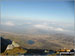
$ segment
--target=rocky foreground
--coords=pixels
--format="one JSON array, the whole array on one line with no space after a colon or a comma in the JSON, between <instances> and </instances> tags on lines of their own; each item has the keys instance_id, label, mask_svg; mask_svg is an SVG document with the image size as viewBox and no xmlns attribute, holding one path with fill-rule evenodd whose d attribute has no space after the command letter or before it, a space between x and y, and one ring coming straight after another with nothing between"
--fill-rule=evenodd
<instances>
[{"instance_id":1,"label":"rocky foreground","mask_svg":"<svg viewBox=\"0 0 75 56\"><path fill-rule=\"evenodd\" d=\"M3 37L0 37L1 41L1 55L15 55L24 54L28 51L20 47L20 45L15 42L8 39L4 39Z\"/></svg>"},{"instance_id":2,"label":"rocky foreground","mask_svg":"<svg viewBox=\"0 0 75 56\"><path fill-rule=\"evenodd\" d=\"M8 40L10 39L5 39L2 37L0 37L1 39L1 54L2 56L9 55L35 55L33 54L40 55L45 55L50 52L48 51L50 50L40 49L28 49L22 48L19 44L14 41ZM55 52L51 50L53 53Z\"/></svg>"},{"instance_id":3,"label":"rocky foreground","mask_svg":"<svg viewBox=\"0 0 75 56\"><path fill-rule=\"evenodd\" d=\"M30 49L22 48L19 44L14 41L8 40L10 39L5 39L2 37L0 37L1 41L0 40L1 44L1 51L0 55L2 56L11 55L15 56L16 55L53 55L60 54L60 52L62 51L61 49L58 54L58 50L57 52L52 50L44 49ZM64 51L65 53L69 52L69 55L73 55L74 54L74 50L69 50L71 51L66 50L68 51ZM73 54L70 54L71 53Z\"/></svg>"}]
</instances>

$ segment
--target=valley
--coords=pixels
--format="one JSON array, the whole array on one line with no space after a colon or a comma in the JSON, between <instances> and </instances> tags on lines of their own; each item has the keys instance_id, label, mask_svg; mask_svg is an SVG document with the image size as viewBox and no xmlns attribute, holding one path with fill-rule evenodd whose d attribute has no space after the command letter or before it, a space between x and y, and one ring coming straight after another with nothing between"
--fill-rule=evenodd
<instances>
[{"instance_id":1,"label":"valley","mask_svg":"<svg viewBox=\"0 0 75 56\"><path fill-rule=\"evenodd\" d=\"M74 36L67 35L63 34L47 34L49 35L45 34L17 34L11 33L7 32L9 33L4 32L6 33L1 33L0 36L2 36L6 39L9 39L18 43L22 46L21 47L29 49L48 49L55 50L63 48L72 49L73 47L73 43L74 39L73 41ZM34 42L31 44L29 42L28 41Z\"/></svg>"}]
</instances>

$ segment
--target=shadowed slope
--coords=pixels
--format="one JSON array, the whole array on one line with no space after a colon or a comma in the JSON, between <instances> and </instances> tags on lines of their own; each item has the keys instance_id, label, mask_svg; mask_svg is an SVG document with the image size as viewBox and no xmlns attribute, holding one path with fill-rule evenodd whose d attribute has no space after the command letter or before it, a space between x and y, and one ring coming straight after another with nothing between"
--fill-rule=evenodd
<instances>
[{"instance_id":1,"label":"shadowed slope","mask_svg":"<svg viewBox=\"0 0 75 56\"><path fill-rule=\"evenodd\" d=\"M12 43L12 41L8 39L4 39L3 37L0 37L1 40L0 43L1 41L0 45L1 49L1 53L5 51L8 45Z\"/></svg>"}]
</instances>

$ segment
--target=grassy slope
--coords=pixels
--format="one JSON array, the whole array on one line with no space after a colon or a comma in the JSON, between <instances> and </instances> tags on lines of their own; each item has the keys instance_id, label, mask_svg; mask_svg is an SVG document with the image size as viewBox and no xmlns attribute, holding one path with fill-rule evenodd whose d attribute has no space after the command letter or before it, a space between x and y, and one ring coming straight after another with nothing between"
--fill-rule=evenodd
<instances>
[{"instance_id":1,"label":"grassy slope","mask_svg":"<svg viewBox=\"0 0 75 56\"><path fill-rule=\"evenodd\" d=\"M0 55L15 55L24 54L28 51L23 49L19 47L17 48L15 48L11 50L7 50L3 53Z\"/></svg>"}]
</instances>

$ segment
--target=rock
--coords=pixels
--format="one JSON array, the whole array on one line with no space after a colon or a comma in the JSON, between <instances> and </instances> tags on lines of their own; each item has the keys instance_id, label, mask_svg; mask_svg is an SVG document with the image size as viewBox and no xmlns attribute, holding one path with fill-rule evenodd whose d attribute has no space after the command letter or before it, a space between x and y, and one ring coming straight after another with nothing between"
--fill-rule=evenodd
<instances>
[{"instance_id":1,"label":"rock","mask_svg":"<svg viewBox=\"0 0 75 56\"><path fill-rule=\"evenodd\" d=\"M13 41L12 44L14 47L20 47L20 45Z\"/></svg>"},{"instance_id":2,"label":"rock","mask_svg":"<svg viewBox=\"0 0 75 56\"><path fill-rule=\"evenodd\" d=\"M11 44L7 46L6 50L13 49L15 47Z\"/></svg>"},{"instance_id":3,"label":"rock","mask_svg":"<svg viewBox=\"0 0 75 56\"><path fill-rule=\"evenodd\" d=\"M20 47L20 45L13 41L12 44L8 45L6 49L7 50L12 49L16 47Z\"/></svg>"},{"instance_id":4,"label":"rock","mask_svg":"<svg viewBox=\"0 0 75 56\"><path fill-rule=\"evenodd\" d=\"M9 44L12 44L12 41L8 39L6 39L1 36L0 39L0 53L3 53L6 49Z\"/></svg>"}]
</instances>

